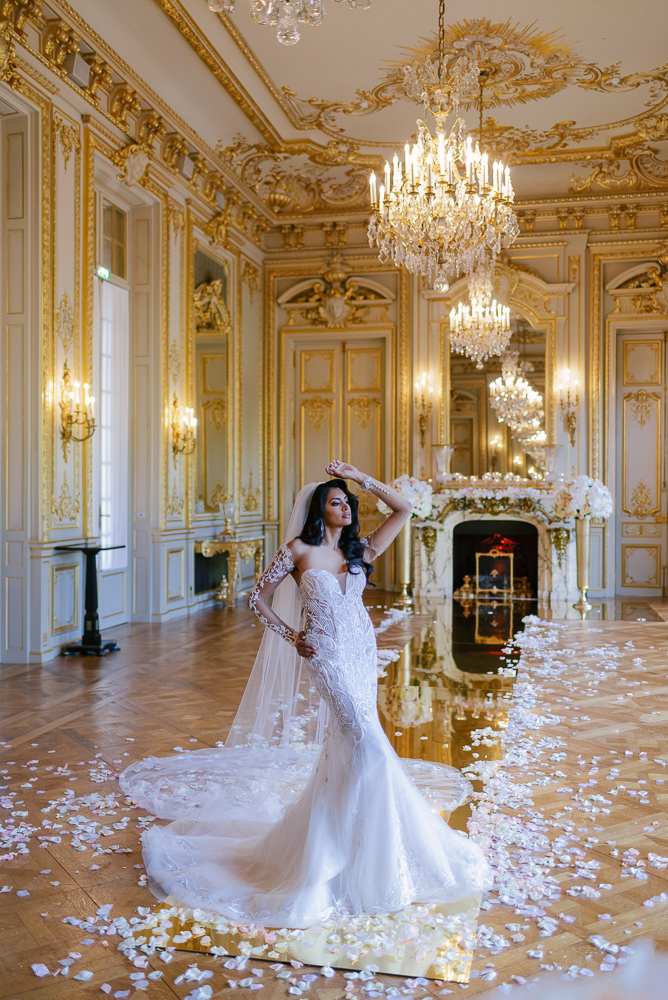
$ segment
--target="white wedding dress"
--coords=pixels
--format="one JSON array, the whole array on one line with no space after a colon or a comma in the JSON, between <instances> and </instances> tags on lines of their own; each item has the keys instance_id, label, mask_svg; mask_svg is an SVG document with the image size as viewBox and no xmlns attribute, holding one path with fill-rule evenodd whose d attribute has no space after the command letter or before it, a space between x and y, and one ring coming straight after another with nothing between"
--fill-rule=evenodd
<instances>
[{"instance_id":1,"label":"white wedding dress","mask_svg":"<svg viewBox=\"0 0 668 1000\"><path fill-rule=\"evenodd\" d=\"M168 758L148 758L129 767L120 781L128 796L160 817L173 819L167 826L155 824L143 834L144 859L153 893L234 920L281 927L309 927L338 912L357 914L397 911L414 902L453 903L491 886L491 870L478 846L449 827L439 815L439 808L454 808L466 799L471 787L457 770L428 762L400 760L383 731L377 713L377 659L374 629L362 600L366 579L362 571L337 578L327 570L311 568L302 573L299 588L305 632L318 651L313 660L303 660L312 695L314 687L329 711L322 747L298 741L280 746L263 743L199 751ZM289 549L283 544L255 590L255 598L294 569ZM261 619L280 635L280 626Z\"/></svg>"}]
</instances>

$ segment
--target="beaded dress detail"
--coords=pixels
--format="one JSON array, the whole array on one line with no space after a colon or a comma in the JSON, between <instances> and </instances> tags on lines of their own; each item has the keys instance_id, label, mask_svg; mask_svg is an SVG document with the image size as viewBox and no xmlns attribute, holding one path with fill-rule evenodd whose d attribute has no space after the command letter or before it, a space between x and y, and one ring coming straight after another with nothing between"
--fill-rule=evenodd
<instances>
[{"instance_id":1,"label":"beaded dress detail","mask_svg":"<svg viewBox=\"0 0 668 1000\"><path fill-rule=\"evenodd\" d=\"M440 816L438 808L459 806L471 788L456 769L398 757L382 729L377 711L377 664L375 632L362 600L366 580L363 572L347 573L342 581L327 570L312 568L303 571L299 586L306 637L318 649L314 659L304 660L311 682L330 710L325 738L317 753L295 752L268 762L270 781L258 771L256 780L265 792L258 796L248 775L235 785L233 753L242 771L244 748L229 751L223 770L216 773L216 751L201 751L165 759L150 758L129 768L122 777L122 788L143 806L174 821L165 826L153 825L143 836L145 865L154 894L238 920L283 927L308 927L338 911L355 914L397 911L413 902L452 903L491 887L491 870L478 845L452 830ZM282 545L248 602L257 614L264 587L294 569L288 547Z\"/></svg>"}]
</instances>

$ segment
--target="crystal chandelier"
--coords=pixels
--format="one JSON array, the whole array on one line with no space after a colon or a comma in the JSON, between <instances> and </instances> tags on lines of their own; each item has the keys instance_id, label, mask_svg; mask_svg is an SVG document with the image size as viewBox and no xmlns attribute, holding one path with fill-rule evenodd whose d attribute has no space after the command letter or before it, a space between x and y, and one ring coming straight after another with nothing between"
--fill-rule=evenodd
<instances>
[{"instance_id":1,"label":"crystal chandelier","mask_svg":"<svg viewBox=\"0 0 668 1000\"><path fill-rule=\"evenodd\" d=\"M491 383L489 387L491 406L495 409L499 421L507 424L513 438L524 444L532 440L537 444L544 416L543 396L533 388L524 376L526 366L519 363L519 356L517 352L507 352L502 361L502 375Z\"/></svg>"},{"instance_id":2,"label":"crystal chandelier","mask_svg":"<svg viewBox=\"0 0 668 1000\"><path fill-rule=\"evenodd\" d=\"M432 136L426 124L418 119L417 143L405 146L404 164L395 154L392 166L386 162L383 182L379 184L374 172L370 176L370 197L372 213L368 228L369 244L378 246L381 262L390 260L416 274L428 275L437 291L446 291L451 279L461 273L469 274L512 244L520 232L513 208L514 195L509 168L498 161L490 164L488 154L472 143L462 119L457 118L448 133L444 123L479 74L465 55L452 61L450 83L445 78L445 0L439 0L439 55L437 68L429 61L422 67L409 67L405 76L405 88L411 97L420 89L424 106L436 118L436 135Z\"/></svg>"},{"instance_id":3,"label":"crystal chandelier","mask_svg":"<svg viewBox=\"0 0 668 1000\"><path fill-rule=\"evenodd\" d=\"M477 369L481 369L484 361L490 357L503 355L507 348L512 335L510 324L510 309L493 299L492 264L488 258L474 273L468 283L470 306L459 303L457 310L453 307L450 313L450 347L453 352L465 355L475 361Z\"/></svg>"},{"instance_id":4,"label":"crystal chandelier","mask_svg":"<svg viewBox=\"0 0 668 1000\"><path fill-rule=\"evenodd\" d=\"M323 0L250 0L250 9L253 20L260 24L268 24L276 27L278 41L287 46L295 44L300 40L299 24L318 25L322 23L325 9ZM208 0L209 9L213 12L233 13L235 8L235 0ZM369 9L372 0L346 0L351 8ZM343 2L343 0L334 0L334 2Z\"/></svg>"}]
</instances>

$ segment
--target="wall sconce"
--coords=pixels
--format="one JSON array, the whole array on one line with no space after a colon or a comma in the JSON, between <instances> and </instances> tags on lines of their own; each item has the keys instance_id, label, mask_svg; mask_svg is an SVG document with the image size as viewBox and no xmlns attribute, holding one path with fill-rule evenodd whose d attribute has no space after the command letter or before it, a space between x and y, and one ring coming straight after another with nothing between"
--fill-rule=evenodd
<instances>
[{"instance_id":1,"label":"wall sconce","mask_svg":"<svg viewBox=\"0 0 668 1000\"><path fill-rule=\"evenodd\" d=\"M565 376L565 382L559 386L559 399L560 407L565 415L565 422L569 437L571 446L575 447L575 441L577 422L577 412L579 405L579 397L578 380L576 379L571 388L570 375L570 369L566 369Z\"/></svg>"},{"instance_id":2,"label":"wall sconce","mask_svg":"<svg viewBox=\"0 0 668 1000\"><path fill-rule=\"evenodd\" d=\"M193 453L196 445L197 431L197 419L194 415L194 409L190 407L185 407L183 417L180 416L180 410L177 396L174 395L172 410L172 448L174 459L174 464L176 468L176 459L179 454L189 455Z\"/></svg>"},{"instance_id":3,"label":"wall sconce","mask_svg":"<svg viewBox=\"0 0 668 1000\"><path fill-rule=\"evenodd\" d=\"M66 362L61 380L60 397L61 419L60 433L65 461L71 441L83 442L91 438L95 430L94 409L94 397L89 394L89 384L84 382L83 389L84 398L82 407L80 395L81 387L79 381L72 381L70 371Z\"/></svg>"},{"instance_id":4,"label":"wall sconce","mask_svg":"<svg viewBox=\"0 0 668 1000\"><path fill-rule=\"evenodd\" d=\"M415 402L418 413L418 425L421 447L424 448L426 443L426 435L429 415L432 408L432 404L433 388L427 384L427 372L423 372L420 380L415 383Z\"/></svg>"}]
</instances>

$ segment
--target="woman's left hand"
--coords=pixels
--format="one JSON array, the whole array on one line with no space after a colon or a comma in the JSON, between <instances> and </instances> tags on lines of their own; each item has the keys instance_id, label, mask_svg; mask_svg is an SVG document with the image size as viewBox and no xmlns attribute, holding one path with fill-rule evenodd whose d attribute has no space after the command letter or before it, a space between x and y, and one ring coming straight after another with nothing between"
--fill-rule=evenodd
<instances>
[{"instance_id":1,"label":"woman's left hand","mask_svg":"<svg viewBox=\"0 0 668 1000\"><path fill-rule=\"evenodd\" d=\"M359 483L362 477L356 467L338 460L334 460L329 463L325 470L328 475L338 478L349 479Z\"/></svg>"}]
</instances>

